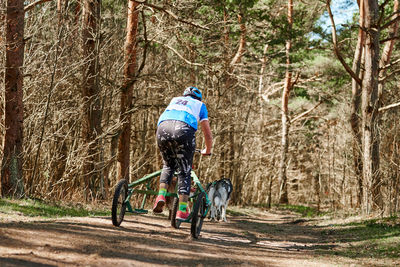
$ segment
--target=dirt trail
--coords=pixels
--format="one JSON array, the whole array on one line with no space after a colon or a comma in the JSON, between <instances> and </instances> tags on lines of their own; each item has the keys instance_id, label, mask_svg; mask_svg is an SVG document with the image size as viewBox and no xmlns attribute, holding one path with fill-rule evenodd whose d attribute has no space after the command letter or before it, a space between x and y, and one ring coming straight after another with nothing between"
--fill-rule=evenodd
<instances>
[{"instance_id":1,"label":"dirt trail","mask_svg":"<svg viewBox=\"0 0 400 267\"><path fill-rule=\"evenodd\" d=\"M192 266L347 266L364 264L363 262L345 258L330 256L321 256L319 249L335 249L335 240L330 240L330 236L324 235L326 228L312 225L308 225L294 215L282 213L260 212L256 214L241 216L228 216L229 223L204 221L201 237L197 240L190 239L190 224L182 224L181 229L172 229L166 216L156 216L152 214L137 216L126 216L120 227L113 227L110 218L103 217L87 218L66 218L54 220L46 220L15 222L0 217L0 266Z\"/></svg>"}]
</instances>

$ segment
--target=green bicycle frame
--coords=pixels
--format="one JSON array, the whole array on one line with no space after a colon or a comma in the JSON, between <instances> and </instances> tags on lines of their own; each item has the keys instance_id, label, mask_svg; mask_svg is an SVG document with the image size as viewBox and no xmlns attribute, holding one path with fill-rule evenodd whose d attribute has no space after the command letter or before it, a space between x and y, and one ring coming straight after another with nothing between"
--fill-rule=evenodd
<instances>
[{"instance_id":1,"label":"green bicycle frame","mask_svg":"<svg viewBox=\"0 0 400 267\"><path fill-rule=\"evenodd\" d=\"M157 195L159 191L152 190L151 185L152 179L161 175L161 170L157 170L159 171L154 172L143 177L129 184L128 185L128 195L125 201L126 206L128 212L135 213L148 213L144 208L148 195ZM201 184L199 179L192 169L191 174L192 180L197 187L196 193L190 195L189 198L193 200L202 192L204 192L206 197L206 204L207 208L205 211L204 216L206 215L209 209L211 203L205 190ZM133 194L134 193L145 194L141 204L140 208L134 210L130 204L130 200ZM173 193L167 192L166 196L174 197L178 197L178 193ZM139 185L146 184L146 189L136 189Z\"/></svg>"}]
</instances>

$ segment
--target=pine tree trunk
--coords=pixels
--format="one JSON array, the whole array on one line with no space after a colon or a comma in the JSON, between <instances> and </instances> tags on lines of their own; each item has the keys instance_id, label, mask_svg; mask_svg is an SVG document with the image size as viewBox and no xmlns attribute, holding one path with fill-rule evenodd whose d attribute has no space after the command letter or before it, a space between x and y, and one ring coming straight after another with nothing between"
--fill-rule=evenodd
<instances>
[{"instance_id":1,"label":"pine tree trunk","mask_svg":"<svg viewBox=\"0 0 400 267\"><path fill-rule=\"evenodd\" d=\"M122 123L121 133L119 137L118 152L118 179L127 179L129 182L130 159L131 121L131 113L133 93L133 83L135 78L137 50L136 39L138 28L138 10L136 10L138 3L132 0L130 0L128 4L128 9L127 32L125 44L125 54L124 77L124 83L122 87L121 94L120 120Z\"/></svg>"},{"instance_id":2,"label":"pine tree trunk","mask_svg":"<svg viewBox=\"0 0 400 267\"><path fill-rule=\"evenodd\" d=\"M362 135L363 155L364 201L364 210L367 214L371 211L381 206L380 199L381 198L379 189L380 181L379 152L379 143L380 139L378 129L378 122L377 117L379 105L378 90L379 44L380 31L377 27L379 19L378 8L378 4L376 0L365 0L365 25L366 31L365 54L365 73L362 86Z\"/></svg>"},{"instance_id":3,"label":"pine tree trunk","mask_svg":"<svg viewBox=\"0 0 400 267\"><path fill-rule=\"evenodd\" d=\"M83 42L82 46L85 63L83 69L83 77L82 92L84 104L83 107L83 114L82 131L83 139L88 147L86 157L83 168L83 172L85 191L85 196L87 200L96 196L97 192L96 184L101 180L99 168L100 160L100 153L101 153L99 136L101 135L101 122L102 114L100 96L99 73L98 36L100 21L100 0L85 0L83 8L83 27L82 34Z\"/></svg>"},{"instance_id":4,"label":"pine tree trunk","mask_svg":"<svg viewBox=\"0 0 400 267\"><path fill-rule=\"evenodd\" d=\"M351 109L350 122L352 130L353 136L352 147L353 145L353 158L355 175L357 180L358 185L357 200L357 205L361 206L362 201L363 187L362 170L363 168L361 151L362 149L360 121L360 117L361 91L361 87L354 78L352 80L352 96ZM362 80L363 72L361 69L361 65L363 65L363 50L365 42L365 34L363 30L364 16L364 5L362 0L359 5L360 15L359 23L360 27L358 35L358 39L356 47L354 56L352 69L357 76Z\"/></svg>"},{"instance_id":5,"label":"pine tree trunk","mask_svg":"<svg viewBox=\"0 0 400 267\"><path fill-rule=\"evenodd\" d=\"M22 164L23 158L23 76L22 69L24 58L24 0L8 0L6 12L6 52L5 75L5 132L1 173L1 192L2 196L22 197L24 193Z\"/></svg>"},{"instance_id":6,"label":"pine tree trunk","mask_svg":"<svg viewBox=\"0 0 400 267\"><path fill-rule=\"evenodd\" d=\"M287 171L287 158L289 143L289 132L288 109L288 102L292 84L291 78L292 80L290 53L292 42L289 36L286 42L286 67L285 82L283 91L282 96L282 126L281 149L281 156L279 170L280 168L279 177L279 204L288 204ZM290 32L293 22L293 0L288 0L288 26Z\"/></svg>"},{"instance_id":7,"label":"pine tree trunk","mask_svg":"<svg viewBox=\"0 0 400 267\"><path fill-rule=\"evenodd\" d=\"M399 21L397 20L399 16L399 0L394 0L394 4L393 8L394 14L391 18L391 20L395 21L391 26L389 30L389 37L391 40L386 42L384 47L382 51L382 55L379 64L379 79L378 90L377 109L379 108L381 101L381 97L383 93L385 81L386 69L386 65L390 63L391 57L394 47L395 42L397 38L398 32ZM379 136L377 131L376 135L378 140L373 140L373 158L376 162L377 166L375 167L378 168L374 173L376 172L377 176L373 178L372 188L373 202L376 207L382 208L383 204L382 202L381 187L381 181L379 175L380 174L379 169ZM376 112L376 124L380 123L379 122L379 114L380 113Z\"/></svg>"}]
</instances>

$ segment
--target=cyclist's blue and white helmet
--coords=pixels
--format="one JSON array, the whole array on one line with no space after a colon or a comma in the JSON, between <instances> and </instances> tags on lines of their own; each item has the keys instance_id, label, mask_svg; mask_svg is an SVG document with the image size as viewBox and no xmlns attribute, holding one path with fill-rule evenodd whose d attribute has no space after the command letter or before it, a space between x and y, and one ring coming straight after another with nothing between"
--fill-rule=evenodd
<instances>
[{"instance_id":1,"label":"cyclist's blue and white helmet","mask_svg":"<svg viewBox=\"0 0 400 267\"><path fill-rule=\"evenodd\" d=\"M184 92L183 95L184 96L191 96L191 97L200 101L202 101L202 94L200 90L198 88L191 86L192 87L187 87Z\"/></svg>"}]
</instances>

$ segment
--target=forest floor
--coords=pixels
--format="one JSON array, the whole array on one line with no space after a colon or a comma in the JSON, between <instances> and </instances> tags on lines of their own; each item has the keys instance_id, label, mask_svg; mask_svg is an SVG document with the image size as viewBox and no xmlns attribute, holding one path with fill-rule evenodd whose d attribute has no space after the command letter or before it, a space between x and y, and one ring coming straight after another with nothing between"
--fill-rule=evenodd
<instances>
[{"instance_id":1,"label":"forest floor","mask_svg":"<svg viewBox=\"0 0 400 267\"><path fill-rule=\"evenodd\" d=\"M47 218L27 216L21 213L5 212L0 209L0 266L400 266L400 225L381 224L375 221L359 222L359 218L331 219L316 217L310 219L302 218L297 214L282 210L266 211L254 208L248 209L232 207L228 215L228 222L210 222L205 218L200 238L195 240L190 237L190 224L182 224L180 229L172 229L165 213L157 216L152 214L142 215L126 215L120 227L114 227L109 216Z\"/></svg>"}]
</instances>

